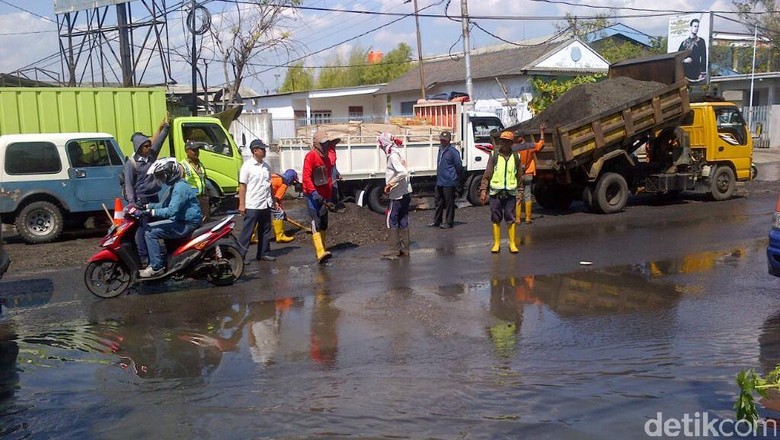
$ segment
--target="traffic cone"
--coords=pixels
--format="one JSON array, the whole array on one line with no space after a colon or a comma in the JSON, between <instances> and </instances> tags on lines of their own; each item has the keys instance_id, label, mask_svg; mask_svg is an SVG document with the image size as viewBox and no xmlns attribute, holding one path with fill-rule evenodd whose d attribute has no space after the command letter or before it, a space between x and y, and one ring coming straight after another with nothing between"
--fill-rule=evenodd
<instances>
[{"instance_id":1,"label":"traffic cone","mask_svg":"<svg viewBox=\"0 0 780 440\"><path fill-rule=\"evenodd\" d=\"M122 223L124 219L124 213L122 203L120 198L116 198L115 203L113 219L113 224L118 225Z\"/></svg>"}]
</instances>

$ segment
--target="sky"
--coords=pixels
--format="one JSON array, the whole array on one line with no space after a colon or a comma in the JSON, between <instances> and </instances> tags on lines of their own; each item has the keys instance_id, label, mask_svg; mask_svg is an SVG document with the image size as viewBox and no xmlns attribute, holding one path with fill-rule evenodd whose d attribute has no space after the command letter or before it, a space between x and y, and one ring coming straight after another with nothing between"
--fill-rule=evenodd
<instances>
[{"instance_id":1,"label":"sky","mask_svg":"<svg viewBox=\"0 0 780 440\"><path fill-rule=\"evenodd\" d=\"M285 13L285 29L296 43L291 54L263 53L253 60L253 70L244 84L260 93L273 92L283 81L290 61L302 59L309 68L323 66L337 54L344 56L355 46L387 53L403 41L413 49L413 58L417 58L417 43L413 1L397 0L375 1L371 0L345 1L319 0L302 0L299 8ZM666 0L662 6L647 6L662 3L633 0L471 0L466 6L473 25L470 34L471 47L475 49L554 35L565 22L566 13L587 19L601 13L611 15L614 23L621 23L653 36L666 35L670 15L699 11L715 11L713 31L748 32L743 26L728 19L737 19L731 0ZM27 69L28 76L32 76L31 66L61 74L57 21L52 0L0 0L0 72L11 73L19 69ZM423 58L463 52L462 27L457 18L460 14L461 0L416 0L419 8ZM190 38L183 25L184 12L177 8L168 15L168 46L172 52L171 76L179 84L189 84L191 75L186 48ZM207 42L200 55L208 60L208 84L212 86L224 83L223 68ZM200 0L211 13L213 27L223 23L222 14L235 8L235 4L225 0ZM151 65L143 77L146 83L164 81L159 66ZM145 18L140 1L131 3L134 18ZM180 4L182 0L166 0L166 7L171 8ZM108 13L108 22L116 22L113 6ZM136 38L136 44L140 44L142 36ZM409 14L405 18L394 14Z\"/></svg>"}]
</instances>

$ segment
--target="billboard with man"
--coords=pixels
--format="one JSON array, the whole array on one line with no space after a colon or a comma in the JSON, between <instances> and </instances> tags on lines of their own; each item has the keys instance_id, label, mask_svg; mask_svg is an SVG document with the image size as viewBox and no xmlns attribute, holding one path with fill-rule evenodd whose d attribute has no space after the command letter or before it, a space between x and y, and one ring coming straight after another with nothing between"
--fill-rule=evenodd
<instances>
[{"instance_id":1,"label":"billboard with man","mask_svg":"<svg viewBox=\"0 0 780 440\"><path fill-rule=\"evenodd\" d=\"M691 83L708 83L708 44L710 36L710 16L707 12L672 16L669 21L668 42L668 53L688 50L692 53L684 61L684 69L686 77Z\"/></svg>"}]
</instances>

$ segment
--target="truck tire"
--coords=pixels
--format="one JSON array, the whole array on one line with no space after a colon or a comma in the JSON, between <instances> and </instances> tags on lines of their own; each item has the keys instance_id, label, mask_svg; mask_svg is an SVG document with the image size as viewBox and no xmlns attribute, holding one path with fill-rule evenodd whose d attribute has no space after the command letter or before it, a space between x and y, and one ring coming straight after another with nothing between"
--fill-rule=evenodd
<instances>
[{"instance_id":1,"label":"truck tire","mask_svg":"<svg viewBox=\"0 0 780 440\"><path fill-rule=\"evenodd\" d=\"M718 166L710 181L710 196L713 200L720 201L730 199L735 191L736 183L735 176L733 170L727 166Z\"/></svg>"},{"instance_id":2,"label":"truck tire","mask_svg":"<svg viewBox=\"0 0 780 440\"><path fill-rule=\"evenodd\" d=\"M481 206L482 204L480 199L479 188L483 174L474 174L468 182L467 187L467 195L466 193L467 201L474 206Z\"/></svg>"},{"instance_id":3,"label":"truck tire","mask_svg":"<svg viewBox=\"0 0 780 440\"><path fill-rule=\"evenodd\" d=\"M626 205L629 195L627 182L623 176L617 173L608 172L602 175L599 179L596 185L594 195L594 208L605 214L611 214L622 210Z\"/></svg>"},{"instance_id":4,"label":"truck tire","mask_svg":"<svg viewBox=\"0 0 780 440\"><path fill-rule=\"evenodd\" d=\"M376 184L371 186L367 192L367 203L369 208L373 211L380 214L385 214L387 208L389 204L389 200L387 196L384 192L384 186L380 184Z\"/></svg>"},{"instance_id":5,"label":"truck tire","mask_svg":"<svg viewBox=\"0 0 780 440\"><path fill-rule=\"evenodd\" d=\"M536 200L537 204L546 209L559 210L565 210L569 208L573 200L573 197L567 189L557 184L547 184L539 182L533 186L533 194Z\"/></svg>"},{"instance_id":6,"label":"truck tire","mask_svg":"<svg viewBox=\"0 0 780 440\"><path fill-rule=\"evenodd\" d=\"M16 218L15 224L17 232L27 243L32 244L47 243L52 241L59 237L63 230L64 224L63 215L59 207L50 202L42 201L36 201L27 205L21 210Z\"/></svg>"}]
</instances>

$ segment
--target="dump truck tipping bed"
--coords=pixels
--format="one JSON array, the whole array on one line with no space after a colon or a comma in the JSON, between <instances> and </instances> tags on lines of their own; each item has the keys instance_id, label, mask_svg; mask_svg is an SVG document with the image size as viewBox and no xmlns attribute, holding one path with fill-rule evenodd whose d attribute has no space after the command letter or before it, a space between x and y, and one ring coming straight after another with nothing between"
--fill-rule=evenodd
<instances>
[{"instance_id":1,"label":"dump truck tipping bed","mask_svg":"<svg viewBox=\"0 0 780 440\"><path fill-rule=\"evenodd\" d=\"M570 122L566 121L556 126L548 126L544 136L548 147L537 155L537 169L568 169L587 163L628 144L649 132L658 130L666 126L678 124L690 110L687 82L684 77L682 62L688 52L675 53L624 61L610 66L608 79L600 83L581 85L576 88L590 88L578 90L572 89L559 99L568 108L583 108L581 101L565 102L567 95L572 98L585 89L584 96L591 92L596 93L607 91L619 81L624 88L632 85L631 80L646 82L633 84L651 87L636 87L637 90L649 90L644 93L638 91L635 99L621 100L616 105ZM536 117L508 129L524 134L527 138L538 133L540 124L555 115L543 112ZM601 97L605 99L615 97Z\"/></svg>"}]
</instances>

